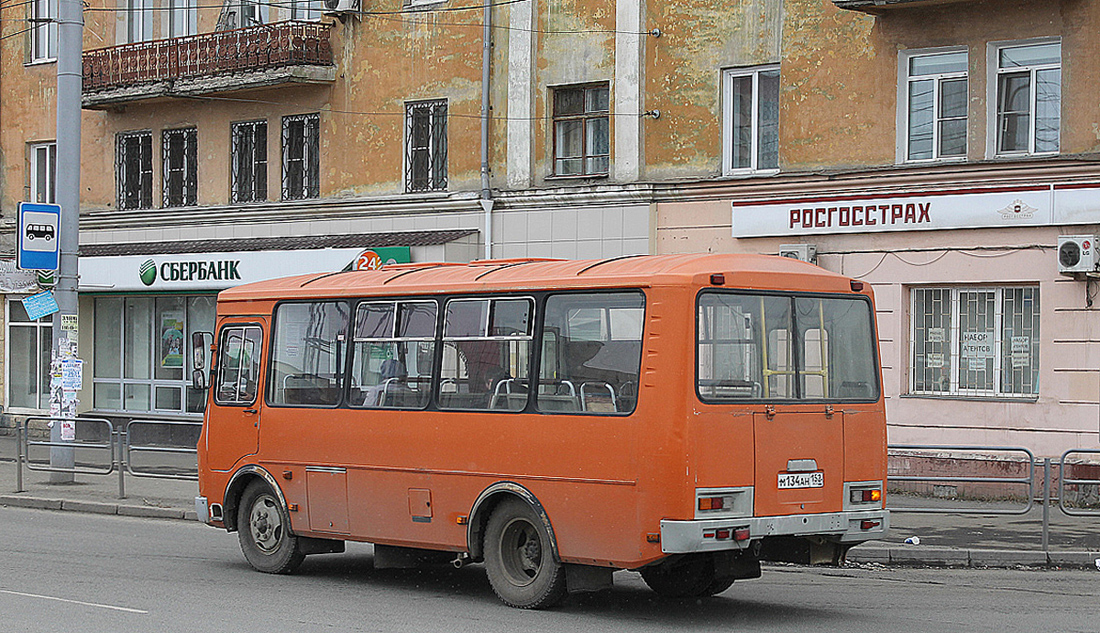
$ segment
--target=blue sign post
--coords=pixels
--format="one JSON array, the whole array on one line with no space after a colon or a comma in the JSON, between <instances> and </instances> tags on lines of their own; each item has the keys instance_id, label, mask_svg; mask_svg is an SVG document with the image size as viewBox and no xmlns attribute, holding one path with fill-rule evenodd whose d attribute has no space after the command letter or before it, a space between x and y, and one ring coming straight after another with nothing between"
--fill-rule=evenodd
<instances>
[{"instance_id":1,"label":"blue sign post","mask_svg":"<svg viewBox=\"0 0 1100 633\"><path fill-rule=\"evenodd\" d=\"M17 267L26 270L57 270L59 266L60 219L61 213L60 205L39 203L21 202L19 206Z\"/></svg>"}]
</instances>

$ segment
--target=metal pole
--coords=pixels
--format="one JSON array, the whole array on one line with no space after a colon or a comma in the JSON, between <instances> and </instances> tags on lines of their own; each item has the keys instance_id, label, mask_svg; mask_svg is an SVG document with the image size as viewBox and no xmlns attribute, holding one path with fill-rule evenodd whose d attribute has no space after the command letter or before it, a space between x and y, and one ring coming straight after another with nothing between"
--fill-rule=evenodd
<instances>
[{"instance_id":1,"label":"metal pole","mask_svg":"<svg viewBox=\"0 0 1100 633\"><path fill-rule=\"evenodd\" d=\"M119 471L119 480L118 484L119 488L118 499L126 499L125 489L124 472L126 465L123 434L128 434L126 430L121 429L114 432L115 438L115 445L117 448L117 460L116 464Z\"/></svg>"},{"instance_id":2,"label":"metal pole","mask_svg":"<svg viewBox=\"0 0 1100 633\"><path fill-rule=\"evenodd\" d=\"M1042 548L1044 552L1049 551L1049 518L1051 482L1051 462L1050 458L1044 458L1044 475L1042 515Z\"/></svg>"},{"instance_id":3,"label":"metal pole","mask_svg":"<svg viewBox=\"0 0 1100 633\"><path fill-rule=\"evenodd\" d=\"M59 310L53 317L53 358L51 389L51 417L75 418L75 392L67 397L60 384L60 359L76 356L76 332L73 328L77 313L77 260L80 192L80 176L83 3L79 0L58 0L57 96L56 129L57 156L56 201L61 207L59 246L60 258L55 294ZM50 459L51 467L72 469L75 464L74 449L66 447L51 448ZM76 423L63 420L51 426L51 441L57 442L72 439ZM50 483L71 483L74 479L73 472L51 472ZM62 330L63 323L70 329ZM53 413L56 404L58 413Z\"/></svg>"},{"instance_id":4,"label":"metal pole","mask_svg":"<svg viewBox=\"0 0 1100 633\"><path fill-rule=\"evenodd\" d=\"M482 100L481 105L481 198L479 202L484 212L484 259L492 259L492 212L494 204L490 184L489 152L490 144L490 114L491 110L490 93L491 70L492 26L492 3L486 3L483 10Z\"/></svg>"},{"instance_id":5,"label":"metal pole","mask_svg":"<svg viewBox=\"0 0 1100 633\"><path fill-rule=\"evenodd\" d=\"M24 459L23 450L23 443L24 431L22 425L17 425L16 429L17 443L17 487L16 492L19 493L24 492L23 483L23 463Z\"/></svg>"}]
</instances>

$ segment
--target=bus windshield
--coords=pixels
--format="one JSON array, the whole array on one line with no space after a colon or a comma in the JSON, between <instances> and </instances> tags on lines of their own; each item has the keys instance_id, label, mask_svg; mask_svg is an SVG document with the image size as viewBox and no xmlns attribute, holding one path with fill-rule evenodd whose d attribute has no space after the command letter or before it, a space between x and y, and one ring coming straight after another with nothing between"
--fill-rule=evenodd
<instances>
[{"instance_id":1,"label":"bus windshield","mask_svg":"<svg viewBox=\"0 0 1100 633\"><path fill-rule=\"evenodd\" d=\"M701 294L698 301L697 357L697 390L702 400L877 400L879 391L870 303L859 297L831 297L707 291Z\"/></svg>"}]
</instances>

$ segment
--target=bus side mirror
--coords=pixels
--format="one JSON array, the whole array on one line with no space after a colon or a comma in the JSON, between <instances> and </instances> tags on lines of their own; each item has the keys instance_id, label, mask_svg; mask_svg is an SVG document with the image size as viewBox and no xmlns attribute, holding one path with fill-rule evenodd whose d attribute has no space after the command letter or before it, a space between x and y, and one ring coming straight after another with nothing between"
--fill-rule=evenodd
<instances>
[{"instance_id":1,"label":"bus side mirror","mask_svg":"<svg viewBox=\"0 0 1100 633\"><path fill-rule=\"evenodd\" d=\"M206 390L209 385L206 372L206 357L213 339L212 334L207 332L193 332L191 339L193 360L192 364L191 387L196 390Z\"/></svg>"}]
</instances>

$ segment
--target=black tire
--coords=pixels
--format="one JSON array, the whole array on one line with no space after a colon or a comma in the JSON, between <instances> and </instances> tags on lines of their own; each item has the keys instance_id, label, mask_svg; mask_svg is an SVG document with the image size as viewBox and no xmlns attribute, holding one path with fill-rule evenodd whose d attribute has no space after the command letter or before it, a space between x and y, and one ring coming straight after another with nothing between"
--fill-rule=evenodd
<instances>
[{"instance_id":1,"label":"black tire","mask_svg":"<svg viewBox=\"0 0 1100 633\"><path fill-rule=\"evenodd\" d=\"M256 570L267 573L284 574L293 573L305 558L298 537L292 534L288 512L268 484L258 480L249 484L242 495L238 510L238 537L243 554L250 565Z\"/></svg>"},{"instance_id":2,"label":"black tire","mask_svg":"<svg viewBox=\"0 0 1100 633\"><path fill-rule=\"evenodd\" d=\"M654 592L665 598L686 598L707 596L726 590L732 582L732 578L726 586L721 586L725 579L716 579L713 561L708 555L696 554L666 561L658 565L644 568L640 570L643 579Z\"/></svg>"},{"instance_id":3,"label":"black tire","mask_svg":"<svg viewBox=\"0 0 1100 633\"><path fill-rule=\"evenodd\" d=\"M712 596L717 595L729 589L734 583L736 579L733 577L716 577L706 589L702 595L707 596Z\"/></svg>"},{"instance_id":4,"label":"black tire","mask_svg":"<svg viewBox=\"0 0 1100 633\"><path fill-rule=\"evenodd\" d=\"M516 498L503 500L494 510L485 529L484 556L489 581L496 595L508 606L525 609L540 609L553 606L561 602L566 595L565 569L554 559L549 534L542 520L528 504Z\"/></svg>"}]
</instances>

